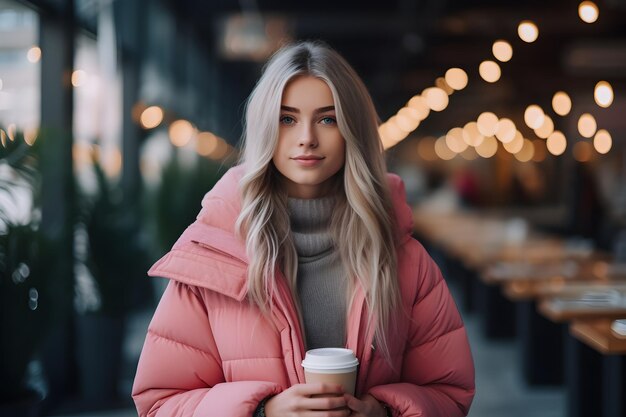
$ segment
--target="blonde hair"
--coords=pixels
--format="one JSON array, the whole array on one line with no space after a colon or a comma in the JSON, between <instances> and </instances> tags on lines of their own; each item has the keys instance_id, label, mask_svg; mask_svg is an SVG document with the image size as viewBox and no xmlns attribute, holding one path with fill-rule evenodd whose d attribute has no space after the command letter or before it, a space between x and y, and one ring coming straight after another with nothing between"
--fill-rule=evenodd
<instances>
[{"instance_id":1,"label":"blonde hair","mask_svg":"<svg viewBox=\"0 0 626 417\"><path fill-rule=\"evenodd\" d=\"M245 240L250 262L247 278L249 299L265 313L275 288L275 273L277 267L281 268L290 287L294 300L298 300L296 286L298 258L291 235L286 192L280 185L280 174L273 165L272 158L277 145L281 102L283 90L289 81L298 75L309 75L324 80L332 91L339 129L346 143L346 158L344 168L337 173L336 207L331 222L331 232L349 277L349 303L351 303L357 279L365 290L369 316L368 324L375 326L375 340L388 360L390 356L385 336L393 322L392 316L399 303L396 255L394 241L394 213L386 178L386 167L381 140L378 134L378 117L366 87L352 68L337 52L318 42L305 42L283 47L267 62L263 74L247 101L242 159L246 171L241 181L242 209L236 225L238 235Z\"/></svg>"}]
</instances>

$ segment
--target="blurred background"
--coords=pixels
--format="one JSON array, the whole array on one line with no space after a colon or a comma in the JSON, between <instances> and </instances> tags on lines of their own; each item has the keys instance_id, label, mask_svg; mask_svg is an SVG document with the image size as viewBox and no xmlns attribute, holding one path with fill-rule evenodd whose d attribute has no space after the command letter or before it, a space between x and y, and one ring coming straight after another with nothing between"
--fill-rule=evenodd
<instances>
[{"instance_id":1,"label":"blurred background","mask_svg":"<svg viewBox=\"0 0 626 417\"><path fill-rule=\"evenodd\" d=\"M30 1L0 0L0 416L77 416L124 417L136 415L129 392L148 323L166 283L146 276L147 268L166 252L199 211L201 198L237 159L244 103L270 54L289 40L320 39L337 49L355 68L369 88L381 119L380 131L390 169L403 177L414 212L415 233L442 269L467 326L477 369L477 394L470 416L626 416L626 332L616 320L626 316L626 1L434 0L281 2L276 0L38 0Z\"/></svg>"}]
</instances>

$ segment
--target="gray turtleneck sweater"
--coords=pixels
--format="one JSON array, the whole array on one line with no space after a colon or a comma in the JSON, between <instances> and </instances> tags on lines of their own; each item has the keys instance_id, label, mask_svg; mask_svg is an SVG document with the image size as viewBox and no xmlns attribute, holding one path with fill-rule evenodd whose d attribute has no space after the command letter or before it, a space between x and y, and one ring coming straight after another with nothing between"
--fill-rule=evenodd
<instances>
[{"instance_id":1,"label":"gray turtleneck sweater","mask_svg":"<svg viewBox=\"0 0 626 417\"><path fill-rule=\"evenodd\" d=\"M338 251L333 241L329 228L334 203L332 196L315 199L299 199L289 198L288 203L293 239L298 255L297 289L302 313L306 343L306 349L325 347L345 347L346 304L347 276Z\"/></svg>"}]
</instances>

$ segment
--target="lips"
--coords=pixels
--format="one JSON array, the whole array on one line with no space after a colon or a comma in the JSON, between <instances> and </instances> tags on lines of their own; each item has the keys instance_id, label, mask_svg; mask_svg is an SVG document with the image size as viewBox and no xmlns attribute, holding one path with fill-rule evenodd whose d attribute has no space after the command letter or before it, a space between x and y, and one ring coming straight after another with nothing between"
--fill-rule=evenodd
<instances>
[{"instance_id":1,"label":"lips","mask_svg":"<svg viewBox=\"0 0 626 417\"><path fill-rule=\"evenodd\" d=\"M319 160L324 159L324 157L316 155L301 155L293 158L291 159L298 160Z\"/></svg>"}]
</instances>

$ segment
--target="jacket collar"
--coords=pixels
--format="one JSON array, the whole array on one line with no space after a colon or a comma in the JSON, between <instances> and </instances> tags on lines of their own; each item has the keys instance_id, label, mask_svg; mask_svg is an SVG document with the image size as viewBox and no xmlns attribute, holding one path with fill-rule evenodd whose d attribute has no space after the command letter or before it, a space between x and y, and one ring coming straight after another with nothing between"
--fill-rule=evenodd
<instances>
[{"instance_id":1,"label":"jacket collar","mask_svg":"<svg viewBox=\"0 0 626 417\"><path fill-rule=\"evenodd\" d=\"M149 271L149 275L172 279L188 284L210 289L239 300L244 300L247 290L246 272L249 262L244 242L235 235L235 224L241 209L241 198L239 192L239 183L244 174L244 167L240 165L230 169L203 198L201 210L195 222L189 226L173 246L172 250L157 262ZM396 217L396 245L400 245L410 238L413 226L412 212L406 201L404 185L400 177L394 174L388 174L388 180ZM207 274L207 270L219 270L213 274ZM223 260L218 266L215 260Z\"/></svg>"}]
</instances>

